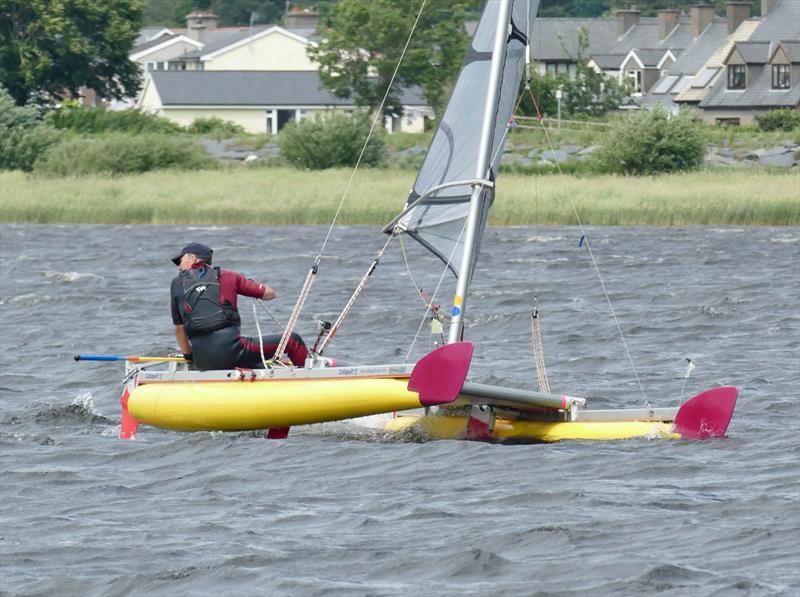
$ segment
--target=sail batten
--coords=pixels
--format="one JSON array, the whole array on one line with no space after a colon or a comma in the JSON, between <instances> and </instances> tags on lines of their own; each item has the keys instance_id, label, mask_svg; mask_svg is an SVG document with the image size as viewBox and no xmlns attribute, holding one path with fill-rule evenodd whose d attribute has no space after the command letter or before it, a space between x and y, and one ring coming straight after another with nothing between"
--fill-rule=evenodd
<instances>
[{"instance_id":1,"label":"sail batten","mask_svg":"<svg viewBox=\"0 0 800 597\"><path fill-rule=\"evenodd\" d=\"M480 189L482 208L478 216L478 230L472 257L473 263L479 252L480 242L494 196L494 186L508 122L512 115L525 65L526 43L532 27L531 16L536 14L539 0L507 0L511 10L504 10L505 3L498 0L488 0L469 47L451 96L402 213L392 223L424 246L448 265L456 276L461 275L464 240L462 233L470 210L470 200L476 189ZM490 70L496 49L496 34L500 30L507 31L502 57L502 71L499 81L499 94L489 134L484 134ZM497 23L500 18L508 19L503 23Z\"/></svg>"}]
</instances>

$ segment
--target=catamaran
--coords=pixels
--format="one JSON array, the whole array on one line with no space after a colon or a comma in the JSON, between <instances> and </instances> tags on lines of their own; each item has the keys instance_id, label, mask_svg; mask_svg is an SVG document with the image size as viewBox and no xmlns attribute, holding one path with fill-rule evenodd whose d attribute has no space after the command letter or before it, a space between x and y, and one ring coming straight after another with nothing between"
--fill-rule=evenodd
<instances>
[{"instance_id":1,"label":"catamaran","mask_svg":"<svg viewBox=\"0 0 800 597\"><path fill-rule=\"evenodd\" d=\"M212 430L235 431L268 429L268 438L285 438L291 427L393 412L386 426L387 431L425 437L493 441L555 441L569 439L601 440L652 437L701 439L725 435L739 392L733 386L705 390L678 407L611 410L591 410L582 397L551 393L546 377L536 310L533 314L534 354L540 388L531 391L467 381L474 343L464 340L469 289L495 191L500 158L509 130L513 127L523 75L530 76L533 23L539 0L489 0L484 8L449 101L403 210L384 229L390 239L406 234L437 256L457 279L446 342L414 364L330 366L322 356L372 274L386 245L372 262L336 321L323 329L304 368L299 368L264 359L264 370L188 371L180 358L79 357L75 359L126 360L120 437L132 438L141 424L182 431ZM275 355L281 355L319 270L321 252L310 269ZM433 324L442 325L441 318L435 315Z\"/></svg>"}]
</instances>

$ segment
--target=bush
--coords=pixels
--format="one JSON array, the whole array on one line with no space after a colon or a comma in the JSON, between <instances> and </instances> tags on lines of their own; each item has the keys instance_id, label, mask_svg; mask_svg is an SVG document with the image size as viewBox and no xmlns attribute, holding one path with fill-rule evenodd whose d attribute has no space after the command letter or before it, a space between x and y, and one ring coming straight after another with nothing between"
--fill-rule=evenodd
<instances>
[{"instance_id":1,"label":"bush","mask_svg":"<svg viewBox=\"0 0 800 597\"><path fill-rule=\"evenodd\" d=\"M128 109L116 111L93 108L80 107L68 102L65 106L48 114L47 121L58 129L67 129L86 134L93 134L109 132L140 133L162 133L179 132L183 130L179 125L163 117L135 109Z\"/></svg>"},{"instance_id":2,"label":"bush","mask_svg":"<svg viewBox=\"0 0 800 597\"><path fill-rule=\"evenodd\" d=\"M218 117L211 117L207 118L201 118L195 119L187 129L188 133L209 135L219 139L230 138L239 135L244 134L245 130L241 125L228 120L224 120Z\"/></svg>"},{"instance_id":3,"label":"bush","mask_svg":"<svg viewBox=\"0 0 800 597\"><path fill-rule=\"evenodd\" d=\"M343 166L355 166L372 124L372 119L365 113L351 115L335 113L323 116L291 123L284 127L279 136L278 141L282 157L289 163L298 167L315 170ZM363 155L362 164L371 165L378 165L383 161L385 153L384 131L378 124Z\"/></svg>"},{"instance_id":4,"label":"bush","mask_svg":"<svg viewBox=\"0 0 800 597\"><path fill-rule=\"evenodd\" d=\"M217 162L207 154L199 144L190 140L155 134L134 135L119 133L114 133L103 136L90 138L74 138L55 146L41 159L35 163L35 172L40 174L62 176L72 175L76 176L97 173L123 174L144 172L159 169L200 169L216 167Z\"/></svg>"},{"instance_id":5,"label":"bush","mask_svg":"<svg viewBox=\"0 0 800 597\"><path fill-rule=\"evenodd\" d=\"M641 111L629 115L613 125L607 135L602 147L596 154L596 162L601 170L607 172L640 175L646 175L694 169L702 163L706 148L704 124L688 112L681 112L677 117L670 117L662 108L651 111Z\"/></svg>"},{"instance_id":6,"label":"bush","mask_svg":"<svg viewBox=\"0 0 800 597\"><path fill-rule=\"evenodd\" d=\"M38 108L31 106L17 106L13 98L0 86L0 170L13 170L17 169L28 171L32 169L35 161L52 145L58 142L62 136L59 132L43 124L39 116Z\"/></svg>"},{"instance_id":7,"label":"bush","mask_svg":"<svg viewBox=\"0 0 800 597\"><path fill-rule=\"evenodd\" d=\"M800 128L800 111L790 108L783 109L774 109L757 116L756 120L760 129L766 131L772 131L781 130L789 132L796 128Z\"/></svg>"}]
</instances>

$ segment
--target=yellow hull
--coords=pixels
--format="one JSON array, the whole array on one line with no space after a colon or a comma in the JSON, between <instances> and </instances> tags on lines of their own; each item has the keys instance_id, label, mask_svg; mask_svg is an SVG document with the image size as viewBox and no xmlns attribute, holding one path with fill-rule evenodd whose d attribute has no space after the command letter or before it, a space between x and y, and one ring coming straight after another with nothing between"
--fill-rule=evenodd
<instances>
[{"instance_id":1,"label":"yellow hull","mask_svg":"<svg viewBox=\"0 0 800 597\"><path fill-rule=\"evenodd\" d=\"M551 442L565 440L616 440L649 437L677 439L682 436L672 431L672 423L655 421L607 421L549 422L525 421L497 418L491 435L493 439L515 441L534 441ZM385 427L388 431L417 433L431 439L463 439L466 435L468 416L399 416L390 420Z\"/></svg>"},{"instance_id":2,"label":"yellow hull","mask_svg":"<svg viewBox=\"0 0 800 597\"><path fill-rule=\"evenodd\" d=\"M418 393L407 390L408 377L395 378L369 378L260 380L249 382L176 382L150 383L138 386L129 396L127 406L130 415L140 423L181 431L218 430L226 431L267 429L345 419L395 411L412 409L421 407Z\"/></svg>"}]
</instances>

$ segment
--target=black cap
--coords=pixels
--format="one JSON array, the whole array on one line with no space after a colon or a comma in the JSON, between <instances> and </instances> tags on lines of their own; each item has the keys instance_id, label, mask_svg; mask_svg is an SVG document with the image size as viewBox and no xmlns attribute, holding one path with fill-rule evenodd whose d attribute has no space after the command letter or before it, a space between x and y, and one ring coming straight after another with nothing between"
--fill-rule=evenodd
<instances>
[{"instance_id":1,"label":"black cap","mask_svg":"<svg viewBox=\"0 0 800 597\"><path fill-rule=\"evenodd\" d=\"M213 250L206 245L199 243L190 243L181 249L180 253L171 259L175 265L179 265L182 258L187 253L196 255L200 260L208 264L212 263Z\"/></svg>"}]
</instances>

